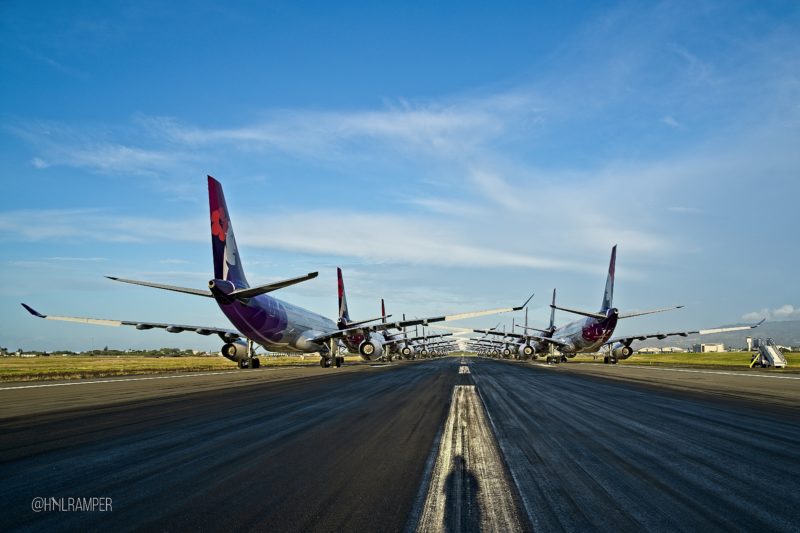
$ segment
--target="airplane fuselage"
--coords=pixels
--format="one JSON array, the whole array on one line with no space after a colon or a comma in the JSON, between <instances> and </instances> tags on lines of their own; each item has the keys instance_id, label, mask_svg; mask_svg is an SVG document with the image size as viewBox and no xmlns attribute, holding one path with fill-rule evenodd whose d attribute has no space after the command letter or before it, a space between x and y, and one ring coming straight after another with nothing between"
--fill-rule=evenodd
<instances>
[{"instance_id":1,"label":"airplane fuselage","mask_svg":"<svg viewBox=\"0 0 800 533\"><path fill-rule=\"evenodd\" d=\"M569 323L555 330L551 338L565 343L557 348L562 354L568 357L574 357L577 353L596 352L612 336L618 321L618 314L615 309L611 309L606 312L606 318L600 319L589 317ZM539 353L548 352L548 342L538 342L535 349Z\"/></svg>"},{"instance_id":2,"label":"airplane fuselage","mask_svg":"<svg viewBox=\"0 0 800 533\"><path fill-rule=\"evenodd\" d=\"M332 332L338 329L334 321L321 315L272 297L266 293L243 301L238 299L228 303L220 298L216 298L219 307L232 324L246 337L269 351L286 352L307 352L327 351L328 347L322 344L309 342L310 339L322 334Z\"/></svg>"}]
</instances>

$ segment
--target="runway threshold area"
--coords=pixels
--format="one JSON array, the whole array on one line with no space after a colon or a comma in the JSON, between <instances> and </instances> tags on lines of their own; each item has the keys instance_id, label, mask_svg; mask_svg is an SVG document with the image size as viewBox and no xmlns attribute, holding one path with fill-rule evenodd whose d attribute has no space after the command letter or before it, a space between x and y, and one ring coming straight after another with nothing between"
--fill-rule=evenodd
<instances>
[{"instance_id":1,"label":"runway threshold area","mask_svg":"<svg viewBox=\"0 0 800 533\"><path fill-rule=\"evenodd\" d=\"M448 358L337 374L271 382L267 372L250 384L159 397L159 389L175 379L136 382L153 389L131 401L0 419L0 526L4 529L242 529L278 531L585 530L745 529L796 531L800 522L800 494L795 487L800 471L800 421L716 399L648 389L623 382L493 360ZM105 511L34 512L30 507L36 498L111 498L112 508ZM100 384L60 388L84 395ZM4 390L0 392L1 402L20 391Z\"/></svg>"}]
</instances>

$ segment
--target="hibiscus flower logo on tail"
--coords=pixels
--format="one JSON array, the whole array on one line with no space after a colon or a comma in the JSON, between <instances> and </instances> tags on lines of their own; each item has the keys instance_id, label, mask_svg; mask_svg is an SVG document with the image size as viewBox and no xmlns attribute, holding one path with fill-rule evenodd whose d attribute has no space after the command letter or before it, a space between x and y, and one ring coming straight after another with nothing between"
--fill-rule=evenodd
<instances>
[{"instance_id":1,"label":"hibiscus flower logo on tail","mask_svg":"<svg viewBox=\"0 0 800 533\"><path fill-rule=\"evenodd\" d=\"M228 230L229 224L223 213L222 209L216 209L211 215L211 227L212 235L218 237L220 241L225 242Z\"/></svg>"}]
</instances>

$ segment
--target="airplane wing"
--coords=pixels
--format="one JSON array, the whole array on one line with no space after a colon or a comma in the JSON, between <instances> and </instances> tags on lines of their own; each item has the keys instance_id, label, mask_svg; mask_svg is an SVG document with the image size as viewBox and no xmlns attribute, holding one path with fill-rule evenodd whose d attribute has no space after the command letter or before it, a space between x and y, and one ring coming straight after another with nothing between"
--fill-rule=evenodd
<instances>
[{"instance_id":1,"label":"airplane wing","mask_svg":"<svg viewBox=\"0 0 800 533\"><path fill-rule=\"evenodd\" d=\"M671 336L679 336L686 337L693 334L703 335L753 329L761 325L764 321L764 318L759 322L752 325L718 328L700 330L662 333L657 333L641 335L635 335L615 337L608 340L605 344L614 344L618 342L627 345L629 345L636 340L641 341L651 338L664 339Z\"/></svg>"},{"instance_id":2,"label":"airplane wing","mask_svg":"<svg viewBox=\"0 0 800 533\"><path fill-rule=\"evenodd\" d=\"M121 320L88 318L47 315L43 314L23 303L21 305L31 314L36 317L45 319L89 324L115 327L124 326L132 326L139 330L154 329L163 329L171 333L179 333L185 331L194 332L205 336L213 334L218 334L224 341L229 342L242 337L241 333L235 330L213 327L175 324Z\"/></svg>"},{"instance_id":3,"label":"airplane wing","mask_svg":"<svg viewBox=\"0 0 800 533\"><path fill-rule=\"evenodd\" d=\"M507 337L520 339L535 338L536 336L527 335L516 333L499 331L495 330L473 329L472 331L486 335L494 335Z\"/></svg>"},{"instance_id":4,"label":"airplane wing","mask_svg":"<svg viewBox=\"0 0 800 533\"><path fill-rule=\"evenodd\" d=\"M371 325L361 325L323 334L309 340L310 342L321 343L326 342L332 339L358 334L382 331L390 329L401 329L407 327L419 325L427 326L432 323L465 319L521 310L530 301L530 297L522 306L508 308L502 308L480 311L438 316L434 317L420 318L390 322L389 321Z\"/></svg>"},{"instance_id":5,"label":"airplane wing","mask_svg":"<svg viewBox=\"0 0 800 533\"><path fill-rule=\"evenodd\" d=\"M397 343L402 342L410 342L418 340L431 339L445 337L454 335L451 333L446 333L442 334L420 335L415 337L403 338L391 339L384 343L384 345L388 345Z\"/></svg>"}]
</instances>

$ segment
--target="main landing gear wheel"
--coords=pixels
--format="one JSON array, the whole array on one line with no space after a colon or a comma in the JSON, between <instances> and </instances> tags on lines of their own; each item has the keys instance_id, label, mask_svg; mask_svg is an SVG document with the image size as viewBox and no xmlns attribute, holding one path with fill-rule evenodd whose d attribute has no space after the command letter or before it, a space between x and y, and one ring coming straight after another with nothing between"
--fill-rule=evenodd
<instances>
[{"instance_id":1,"label":"main landing gear wheel","mask_svg":"<svg viewBox=\"0 0 800 533\"><path fill-rule=\"evenodd\" d=\"M337 368L342 366L342 365L344 362L344 357L342 356L337 356L335 359L335 365Z\"/></svg>"},{"instance_id":2,"label":"main landing gear wheel","mask_svg":"<svg viewBox=\"0 0 800 533\"><path fill-rule=\"evenodd\" d=\"M331 363L330 359L323 357L320 360L320 366L323 368L329 368L331 365Z\"/></svg>"},{"instance_id":3,"label":"main landing gear wheel","mask_svg":"<svg viewBox=\"0 0 800 533\"><path fill-rule=\"evenodd\" d=\"M248 364L248 360L246 359L240 359L238 363L240 369L245 369L249 367Z\"/></svg>"},{"instance_id":4,"label":"main landing gear wheel","mask_svg":"<svg viewBox=\"0 0 800 533\"><path fill-rule=\"evenodd\" d=\"M604 356L604 361L603 359L604 364L609 364L609 360L610 360L609 356Z\"/></svg>"},{"instance_id":5,"label":"main landing gear wheel","mask_svg":"<svg viewBox=\"0 0 800 533\"><path fill-rule=\"evenodd\" d=\"M251 368L256 369L260 368L260 361L258 358L254 358L250 361L252 361L251 366Z\"/></svg>"}]
</instances>

